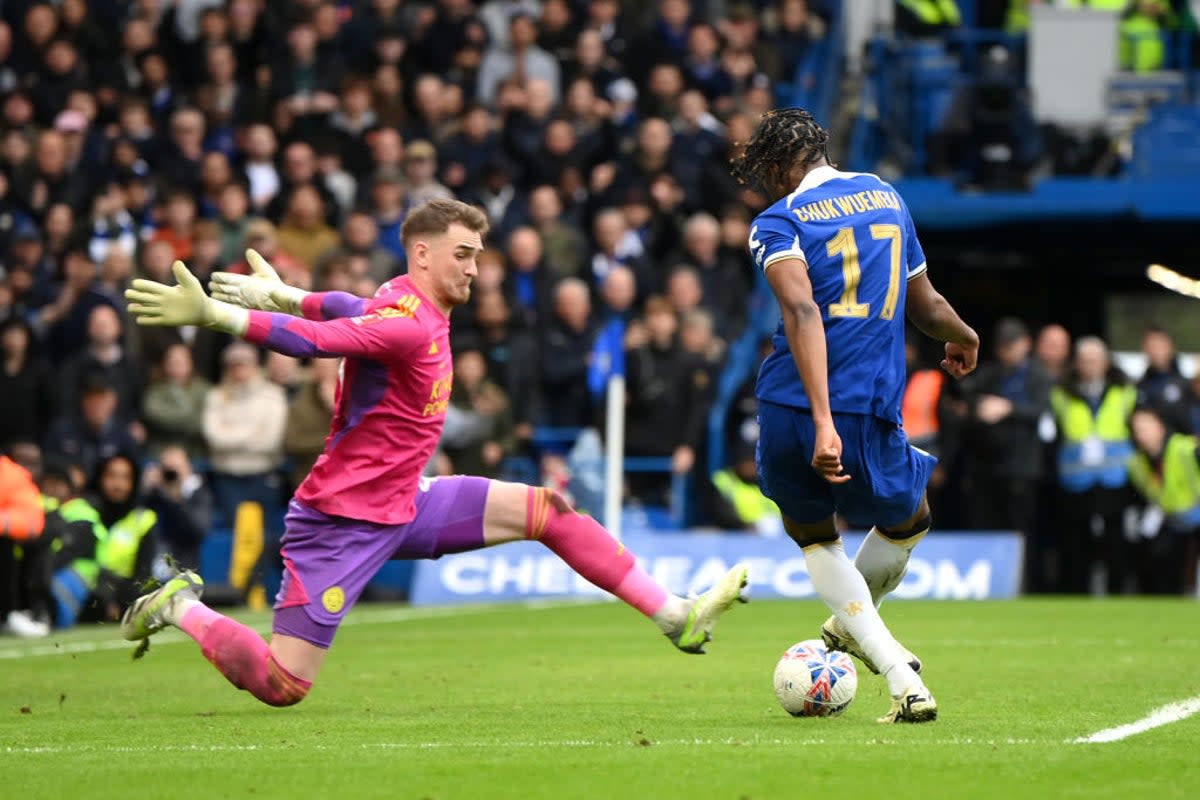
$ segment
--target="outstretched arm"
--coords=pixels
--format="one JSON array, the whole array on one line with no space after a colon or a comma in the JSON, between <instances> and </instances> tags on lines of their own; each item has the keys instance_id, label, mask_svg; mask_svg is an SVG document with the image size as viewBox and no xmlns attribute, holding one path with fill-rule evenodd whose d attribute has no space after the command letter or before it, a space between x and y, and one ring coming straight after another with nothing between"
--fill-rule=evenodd
<instances>
[{"instance_id":1,"label":"outstretched arm","mask_svg":"<svg viewBox=\"0 0 1200 800\"><path fill-rule=\"evenodd\" d=\"M250 311L248 326L243 336L246 340L295 358L338 357L364 358L385 363L393 363L404 360L423 343L428 344L428 335L423 326L411 318L386 316L375 313L360 316L321 321L299 319L277 312Z\"/></svg>"},{"instance_id":2,"label":"outstretched arm","mask_svg":"<svg viewBox=\"0 0 1200 800\"><path fill-rule=\"evenodd\" d=\"M945 357L940 366L956 378L961 378L973 371L977 363L979 342L977 333L965 323L945 298L935 290L926 272L923 271L909 280L907 288L906 313L910 321L921 331L932 338L945 343Z\"/></svg>"},{"instance_id":3,"label":"outstretched arm","mask_svg":"<svg viewBox=\"0 0 1200 800\"><path fill-rule=\"evenodd\" d=\"M224 272L213 273L209 286L213 299L246 309L283 313L312 320L326 320L358 316L363 313L366 303L365 299L343 292L312 293L285 284L270 264L256 250L248 249L245 257L252 273L246 275Z\"/></svg>"},{"instance_id":4,"label":"outstretched arm","mask_svg":"<svg viewBox=\"0 0 1200 800\"><path fill-rule=\"evenodd\" d=\"M817 432L812 464L829 482L843 482L851 477L842 473L840 457L842 446L833 422L829 396L827 350L824 325L820 309L814 300L806 261L797 257L786 257L767 263L766 277L780 305L787 340L810 404L813 420Z\"/></svg>"},{"instance_id":5,"label":"outstretched arm","mask_svg":"<svg viewBox=\"0 0 1200 800\"><path fill-rule=\"evenodd\" d=\"M251 311L207 296L197 280L178 260L172 268L179 285L169 286L142 279L135 280L126 294L128 309L139 325L175 327L196 325L228 333L266 346L275 351L300 358L348 356L392 363L402 360L429 337L422 326L409 316L385 313L387 309L360 316L326 321L299 320L280 312Z\"/></svg>"}]
</instances>

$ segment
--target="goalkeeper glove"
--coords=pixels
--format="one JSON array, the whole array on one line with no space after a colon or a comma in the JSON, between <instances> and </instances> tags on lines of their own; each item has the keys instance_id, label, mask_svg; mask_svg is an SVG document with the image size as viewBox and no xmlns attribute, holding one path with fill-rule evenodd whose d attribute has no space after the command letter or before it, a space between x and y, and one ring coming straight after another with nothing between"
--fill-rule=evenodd
<instances>
[{"instance_id":1,"label":"goalkeeper glove","mask_svg":"<svg viewBox=\"0 0 1200 800\"><path fill-rule=\"evenodd\" d=\"M174 327L195 325L239 336L244 335L249 323L249 313L244 309L208 297L198 280L181 261L175 261L172 270L178 285L169 286L145 279L135 279L125 293L128 304L127 308L139 325Z\"/></svg>"},{"instance_id":2,"label":"goalkeeper glove","mask_svg":"<svg viewBox=\"0 0 1200 800\"><path fill-rule=\"evenodd\" d=\"M246 259L252 274L246 275L224 272L216 272L210 277L209 288L214 299L244 308L284 313L296 316L302 316L301 304L308 292L285 284L272 267L259 253L250 248L246 252Z\"/></svg>"}]
</instances>

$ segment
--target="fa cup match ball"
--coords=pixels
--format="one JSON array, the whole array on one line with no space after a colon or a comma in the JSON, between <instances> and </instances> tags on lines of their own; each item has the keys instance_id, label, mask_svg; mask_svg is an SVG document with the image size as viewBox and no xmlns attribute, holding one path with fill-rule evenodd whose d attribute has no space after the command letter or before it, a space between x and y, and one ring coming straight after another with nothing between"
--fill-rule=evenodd
<instances>
[{"instance_id":1,"label":"fa cup match ball","mask_svg":"<svg viewBox=\"0 0 1200 800\"><path fill-rule=\"evenodd\" d=\"M799 642L789 647L777 663L774 674L775 694L782 707L792 715L798 717L829 717L841 714L855 697L857 686L857 673L850 656L842 652L828 650L822 641L813 639Z\"/></svg>"}]
</instances>

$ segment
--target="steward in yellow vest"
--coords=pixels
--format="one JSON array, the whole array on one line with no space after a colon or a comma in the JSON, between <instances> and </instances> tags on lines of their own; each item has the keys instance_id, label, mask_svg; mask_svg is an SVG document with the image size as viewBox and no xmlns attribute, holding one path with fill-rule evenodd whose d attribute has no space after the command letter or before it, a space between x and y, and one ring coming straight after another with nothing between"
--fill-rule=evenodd
<instances>
[{"instance_id":1,"label":"steward in yellow vest","mask_svg":"<svg viewBox=\"0 0 1200 800\"><path fill-rule=\"evenodd\" d=\"M1139 588L1142 592L1171 594L1193 593L1200 539L1200 443L1195 436L1172 432L1157 412L1149 408L1139 408L1133 415L1130 425L1136 450L1130 461L1129 470L1131 483L1146 504L1141 516L1141 579Z\"/></svg>"},{"instance_id":2,"label":"steward in yellow vest","mask_svg":"<svg viewBox=\"0 0 1200 800\"><path fill-rule=\"evenodd\" d=\"M1136 402L1136 389L1120 369L1113 366L1106 342L1094 336L1084 336L1076 341L1073 366L1060 384L1051 391L1051 405L1059 434L1057 457L1059 492L1055 505L1057 516L1058 590L1073 593L1087 593L1099 588L1093 581L1097 562L1103 563L1107 594L1126 592L1134 567L1124 529L1125 513L1133 499L1129 486L1128 464L1134 450L1127 422Z\"/></svg>"},{"instance_id":3,"label":"steward in yellow vest","mask_svg":"<svg viewBox=\"0 0 1200 800\"><path fill-rule=\"evenodd\" d=\"M1129 463L1129 474L1132 485L1148 504L1161 509L1165 526L1169 529L1181 532L1189 532L1200 527L1200 465L1197 460L1198 443L1195 436L1178 433L1168 436L1165 424L1152 410L1140 409L1135 413L1131 424L1137 448Z\"/></svg>"},{"instance_id":4,"label":"steward in yellow vest","mask_svg":"<svg viewBox=\"0 0 1200 800\"><path fill-rule=\"evenodd\" d=\"M99 465L90 491L61 505L56 512L64 524L63 544L55 554L56 568L52 588L58 607L58 625L65 628L81 616L118 620L123 607L138 596L141 583L151 577L152 566L158 554L157 514L138 504L136 494L139 471L135 463L122 454L105 460Z\"/></svg>"},{"instance_id":5,"label":"steward in yellow vest","mask_svg":"<svg viewBox=\"0 0 1200 800\"><path fill-rule=\"evenodd\" d=\"M1127 462L1133 451L1127 422L1136 402L1136 389L1122 376L1116 379L1111 372L1108 377L1094 384L1095 390L1081 389L1081 383L1064 383L1051 391L1051 405L1060 435L1058 469L1060 486L1070 492L1081 492L1095 487L1116 488L1127 484Z\"/></svg>"}]
</instances>

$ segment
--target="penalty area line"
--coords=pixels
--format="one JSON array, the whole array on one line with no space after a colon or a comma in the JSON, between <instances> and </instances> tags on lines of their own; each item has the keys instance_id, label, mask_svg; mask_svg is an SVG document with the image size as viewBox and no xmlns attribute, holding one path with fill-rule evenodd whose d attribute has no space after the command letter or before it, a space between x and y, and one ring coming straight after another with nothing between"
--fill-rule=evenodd
<instances>
[{"instance_id":1,"label":"penalty area line","mask_svg":"<svg viewBox=\"0 0 1200 800\"><path fill-rule=\"evenodd\" d=\"M1181 721L1200 712L1200 695L1192 698L1167 704L1152 711L1144 717L1134 722L1101 730L1091 734L1070 741L1075 744L1086 744L1109 743L1123 740L1156 728Z\"/></svg>"}]
</instances>

